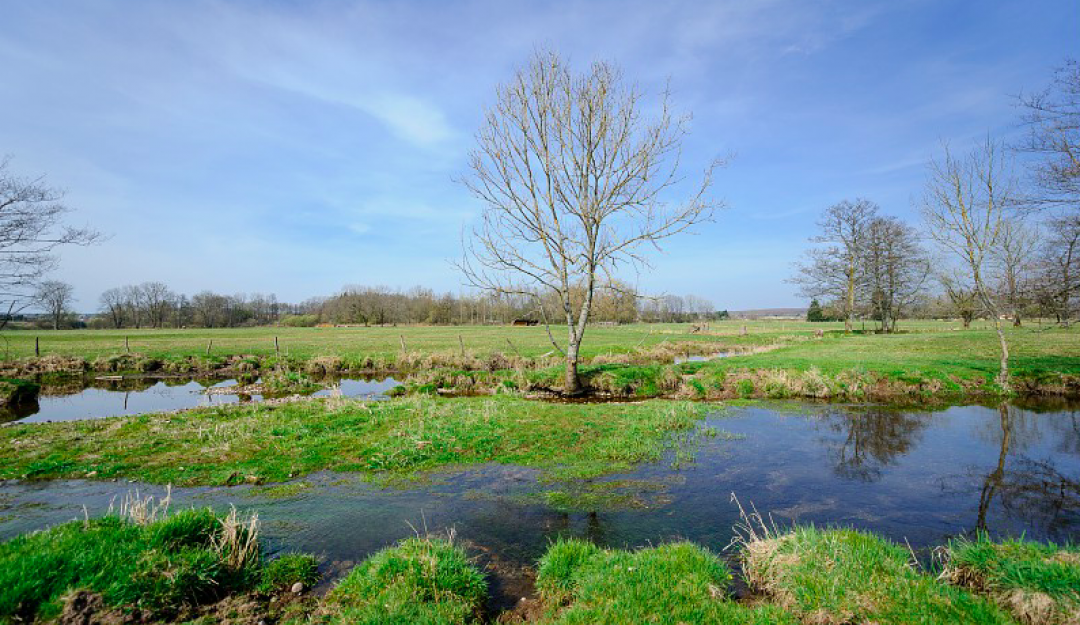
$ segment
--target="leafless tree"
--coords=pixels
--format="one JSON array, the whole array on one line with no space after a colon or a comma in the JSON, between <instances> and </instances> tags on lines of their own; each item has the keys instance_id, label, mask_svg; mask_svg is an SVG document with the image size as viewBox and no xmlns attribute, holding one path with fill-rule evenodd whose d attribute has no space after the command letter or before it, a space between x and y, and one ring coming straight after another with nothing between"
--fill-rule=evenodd
<instances>
[{"instance_id":1,"label":"leafless tree","mask_svg":"<svg viewBox=\"0 0 1080 625\"><path fill-rule=\"evenodd\" d=\"M944 145L944 158L931 160L929 174L922 205L922 211L929 236L960 262L971 281L980 304L994 322L1001 349L998 383L1005 390L1009 389L1009 354L1007 341L1002 327L1000 307L993 290L987 281L992 270L990 264L999 250L1015 199L1015 184L1009 174L1008 164L1004 159L1002 146L988 137L985 142L964 156L954 156L948 145Z\"/></svg>"},{"instance_id":2,"label":"leafless tree","mask_svg":"<svg viewBox=\"0 0 1080 625\"><path fill-rule=\"evenodd\" d=\"M64 317L68 313L74 290L70 284L55 280L47 280L38 284L33 297L34 303L49 315L54 330L58 330Z\"/></svg>"},{"instance_id":3,"label":"leafless tree","mask_svg":"<svg viewBox=\"0 0 1080 625\"><path fill-rule=\"evenodd\" d=\"M1043 309L1056 317L1061 324L1068 326L1074 312L1074 299L1080 291L1080 214L1073 213L1049 220L1046 225L1047 236L1043 240L1043 244L1040 253L1036 298L1040 300Z\"/></svg>"},{"instance_id":4,"label":"leafless tree","mask_svg":"<svg viewBox=\"0 0 1080 625\"><path fill-rule=\"evenodd\" d=\"M944 268L938 270L935 275L944 292L952 311L961 319L963 328L967 329L980 311L980 307L978 303L978 296L967 273L953 268Z\"/></svg>"},{"instance_id":5,"label":"leafless tree","mask_svg":"<svg viewBox=\"0 0 1080 625\"><path fill-rule=\"evenodd\" d=\"M1008 307L1015 327L1021 326L1023 311L1028 302L1031 275L1034 267L1034 257L1038 244L1037 232L1030 228L1018 217L1004 221L999 244L994 251L992 264L997 275L998 287L1002 302Z\"/></svg>"},{"instance_id":6,"label":"leafless tree","mask_svg":"<svg viewBox=\"0 0 1080 625\"><path fill-rule=\"evenodd\" d=\"M1037 207L1059 207L1072 211L1080 211L1080 62L1071 58L1058 68L1051 83L1044 91L1028 96L1020 96L1020 102L1024 110L1023 120L1029 131L1025 140L1019 145L1019 149L1034 154L1039 160L1033 168L1033 188L1037 193L1028 199Z\"/></svg>"},{"instance_id":7,"label":"leafless tree","mask_svg":"<svg viewBox=\"0 0 1080 625\"><path fill-rule=\"evenodd\" d=\"M154 328L159 328L164 326L168 319L175 303L176 296L167 285L161 282L145 282L137 287L141 293L141 298L147 322Z\"/></svg>"},{"instance_id":8,"label":"leafless tree","mask_svg":"<svg viewBox=\"0 0 1080 625\"><path fill-rule=\"evenodd\" d=\"M879 208L874 202L859 198L854 201L844 200L828 208L818 223L820 233L810 240L825 246L808 250L806 262L796 264L797 273L790 281L800 286L800 294L808 298L834 299L842 304L846 331L851 332L855 313L857 288L860 278L860 257L867 226L876 215Z\"/></svg>"},{"instance_id":9,"label":"leafless tree","mask_svg":"<svg viewBox=\"0 0 1080 625\"><path fill-rule=\"evenodd\" d=\"M99 300L102 312L107 316L109 324L114 328L123 328L128 318L127 299L122 288L111 288L102 293Z\"/></svg>"},{"instance_id":10,"label":"leafless tree","mask_svg":"<svg viewBox=\"0 0 1080 625\"><path fill-rule=\"evenodd\" d=\"M930 274L930 260L920 245L918 231L893 217L878 216L871 219L866 225L859 251L860 274L858 287L870 305L872 316L881 322L881 332L890 333L895 331L897 321L907 308L919 297Z\"/></svg>"},{"instance_id":11,"label":"leafless tree","mask_svg":"<svg viewBox=\"0 0 1080 625\"><path fill-rule=\"evenodd\" d=\"M0 325L6 324L11 312L23 302L29 301L36 283L55 267L57 248L67 245L85 245L93 243L100 238L100 234L88 228L77 228L63 224L63 218L72 210L61 202L64 193L47 185L43 178L21 178L8 171L10 159L4 156L0 161L0 305L9 312Z\"/></svg>"},{"instance_id":12,"label":"leafless tree","mask_svg":"<svg viewBox=\"0 0 1080 625\"><path fill-rule=\"evenodd\" d=\"M669 197L683 186L679 157L689 118L674 115L665 92L653 118L646 120L641 89L625 83L620 70L610 63L594 62L587 73L575 74L567 61L554 52L538 51L510 82L497 88L497 97L476 137L478 146L470 155L470 174L463 182L485 206L479 223L466 237L461 268L470 285L491 292L537 295L545 290L558 298L568 331L565 350L551 336L553 345L566 356L565 393L573 395L583 392L577 371L580 346L588 323L596 291L614 284L615 272L623 265L648 265L643 251L710 218L716 205L706 197L717 161L709 165L700 184L693 187L684 201L672 202ZM571 293L580 287L585 297L576 305Z\"/></svg>"}]
</instances>

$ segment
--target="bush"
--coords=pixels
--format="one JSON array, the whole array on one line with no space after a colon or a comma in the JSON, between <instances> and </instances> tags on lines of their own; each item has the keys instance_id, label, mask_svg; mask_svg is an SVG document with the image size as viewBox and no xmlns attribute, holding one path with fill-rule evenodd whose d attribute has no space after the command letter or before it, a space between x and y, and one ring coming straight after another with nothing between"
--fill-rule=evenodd
<instances>
[{"instance_id":1,"label":"bush","mask_svg":"<svg viewBox=\"0 0 1080 625\"><path fill-rule=\"evenodd\" d=\"M318 323L318 316L313 314L306 314L304 315L285 315L280 321L280 325L287 327L315 327Z\"/></svg>"}]
</instances>

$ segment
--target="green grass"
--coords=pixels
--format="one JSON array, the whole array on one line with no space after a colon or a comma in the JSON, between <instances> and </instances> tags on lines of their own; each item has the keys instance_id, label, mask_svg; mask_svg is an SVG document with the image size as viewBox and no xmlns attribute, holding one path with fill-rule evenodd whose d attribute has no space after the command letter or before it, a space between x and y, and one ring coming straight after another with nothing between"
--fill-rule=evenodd
<instances>
[{"instance_id":1,"label":"green grass","mask_svg":"<svg viewBox=\"0 0 1080 625\"><path fill-rule=\"evenodd\" d=\"M162 484L227 484L248 481L276 482L323 469L381 474L406 475L439 468L490 462L535 467L555 479L586 478L630 469L638 463L656 461L680 441L675 435L696 429L707 409L707 405L659 400L640 404L550 404L506 397L449 399L414 397L378 402L312 400L273 406L260 404L212 408L174 414L154 414L112 419L0 427L0 479L25 477L31 479L94 477L101 479L122 477Z\"/></svg>"},{"instance_id":2,"label":"green grass","mask_svg":"<svg viewBox=\"0 0 1080 625\"><path fill-rule=\"evenodd\" d=\"M264 567L260 589L266 592L277 592L289 590L298 582L306 588L312 587L320 577L318 570L318 560L313 555L298 553L286 553L272 560Z\"/></svg>"},{"instance_id":3,"label":"green grass","mask_svg":"<svg viewBox=\"0 0 1080 625\"><path fill-rule=\"evenodd\" d=\"M936 582L933 578L916 570L910 562L912 556L906 549L868 533L842 529L823 530L812 527L799 527L788 533L775 538L749 542L743 550L747 579L767 595L769 600L797 616L801 621L819 623L857 623L988 624L1013 622L1009 617L990 602L959 589Z\"/></svg>"},{"instance_id":4,"label":"green grass","mask_svg":"<svg viewBox=\"0 0 1080 625\"><path fill-rule=\"evenodd\" d=\"M209 510L188 510L154 523L142 525L114 516L94 520L70 522L42 532L24 535L0 544L0 622L54 618L60 613L63 596L72 589L83 589L102 594L106 606L143 610L155 618L171 618L181 607L211 602L230 593L251 588L258 580L258 559L236 568L230 564L228 555L215 547L213 540L222 529L219 521Z\"/></svg>"},{"instance_id":5,"label":"green grass","mask_svg":"<svg viewBox=\"0 0 1080 625\"><path fill-rule=\"evenodd\" d=\"M413 538L378 552L367 558L341 581L326 597L322 611L329 616L321 622L362 625L462 625L479 622L478 618L487 596L487 586L483 576L470 561L463 550L448 540Z\"/></svg>"},{"instance_id":6,"label":"green grass","mask_svg":"<svg viewBox=\"0 0 1080 625\"><path fill-rule=\"evenodd\" d=\"M773 607L750 608L734 603L727 593L732 574L720 558L702 547L686 542L673 543L637 551L605 550L581 540L560 540L550 547L539 563L537 585L547 611L539 622L554 625L588 624L633 625L644 623L683 623L687 625L712 623L795 623L794 619Z\"/></svg>"},{"instance_id":7,"label":"green grass","mask_svg":"<svg viewBox=\"0 0 1080 625\"><path fill-rule=\"evenodd\" d=\"M857 369L871 370L895 378L914 375L946 380L950 377L991 379L997 374L999 346L996 335L992 330L947 331L888 335L832 335L820 340L795 342L770 352L714 361L709 366L721 370L739 367L789 369L803 371L815 367L828 374ZM1021 378L1037 378L1062 373L1080 376L1080 331L1074 328L1041 330L1027 327L1016 329L1009 327L1006 332L1010 347L1012 373Z\"/></svg>"},{"instance_id":8,"label":"green grass","mask_svg":"<svg viewBox=\"0 0 1080 625\"><path fill-rule=\"evenodd\" d=\"M544 327L474 326L388 326L384 327L299 328L269 327L224 329L153 329L39 331L20 330L4 332L8 347L1 355L7 360L34 356L34 338L40 338L41 355L77 356L89 359L126 353L125 337L132 352L159 359L205 356L208 345L212 340L211 356L240 355L270 356L275 354L274 338L278 337L281 353L304 359L319 356L335 356L351 359L361 355L392 360L401 354L401 336L405 339L407 350L424 353L459 352L463 343L466 351L485 356L492 353L515 353L515 349L527 357L539 356L553 350ZM614 327L590 327L581 354L586 357L609 353L627 353L640 342L644 348L664 342L721 340L720 337L691 334L690 324L637 324ZM565 344L565 329L556 327L551 329L557 340ZM734 330L727 339L740 340ZM772 335L763 331L757 338Z\"/></svg>"},{"instance_id":9,"label":"green grass","mask_svg":"<svg viewBox=\"0 0 1080 625\"><path fill-rule=\"evenodd\" d=\"M1080 621L1080 548L1015 540L993 543L986 535L979 535L974 540L963 539L952 541L948 546L948 561L944 577L956 584L986 594L1022 622L1050 624Z\"/></svg>"}]
</instances>

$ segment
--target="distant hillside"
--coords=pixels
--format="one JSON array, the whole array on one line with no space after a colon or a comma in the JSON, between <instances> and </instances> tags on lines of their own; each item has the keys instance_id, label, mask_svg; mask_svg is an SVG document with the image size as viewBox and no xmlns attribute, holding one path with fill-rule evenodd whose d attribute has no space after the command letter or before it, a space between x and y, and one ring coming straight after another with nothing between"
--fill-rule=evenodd
<instances>
[{"instance_id":1,"label":"distant hillside","mask_svg":"<svg viewBox=\"0 0 1080 625\"><path fill-rule=\"evenodd\" d=\"M735 319L758 319L767 318L806 319L807 308L767 308L765 309L759 309L736 311L729 311L729 315Z\"/></svg>"}]
</instances>

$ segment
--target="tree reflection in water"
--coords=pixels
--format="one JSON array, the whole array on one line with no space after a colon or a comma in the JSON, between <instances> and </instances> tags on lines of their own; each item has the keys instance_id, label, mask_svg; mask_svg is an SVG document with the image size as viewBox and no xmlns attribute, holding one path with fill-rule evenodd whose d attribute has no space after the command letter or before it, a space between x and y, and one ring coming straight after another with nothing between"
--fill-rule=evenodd
<instances>
[{"instance_id":1,"label":"tree reflection in water","mask_svg":"<svg viewBox=\"0 0 1080 625\"><path fill-rule=\"evenodd\" d=\"M872 482L880 479L884 468L909 452L918 441L922 431L930 422L932 415L925 413L909 413L882 408L855 411L851 410L831 411L824 416L829 428L836 432L846 433L846 439L831 451L837 474L845 478Z\"/></svg>"},{"instance_id":2,"label":"tree reflection in water","mask_svg":"<svg viewBox=\"0 0 1080 625\"><path fill-rule=\"evenodd\" d=\"M1023 411L1003 403L998 408L1000 420L999 449L997 464L984 478L979 501L976 529L990 532L990 512L996 495L1001 508L1030 525L1044 527L1052 534L1059 530L1064 531L1080 522L1080 482L1063 474L1049 460L1038 460L1020 454L1014 449L1017 430L1023 430L1027 423ZM1067 450L1080 449L1080 431L1075 413L1048 421L1050 426L1060 430L1059 444Z\"/></svg>"}]
</instances>

